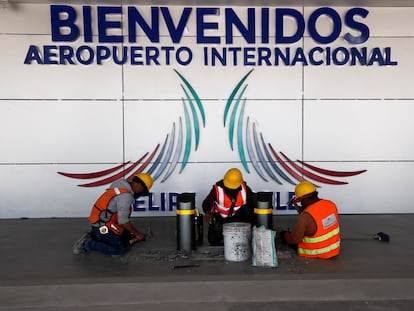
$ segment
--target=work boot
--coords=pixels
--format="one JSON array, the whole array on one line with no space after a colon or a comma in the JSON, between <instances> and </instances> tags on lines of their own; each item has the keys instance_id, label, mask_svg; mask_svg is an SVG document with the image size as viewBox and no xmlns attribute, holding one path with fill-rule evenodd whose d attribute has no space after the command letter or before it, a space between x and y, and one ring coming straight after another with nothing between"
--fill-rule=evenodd
<instances>
[{"instance_id":1,"label":"work boot","mask_svg":"<svg viewBox=\"0 0 414 311\"><path fill-rule=\"evenodd\" d=\"M82 253L86 252L85 247L84 247L86 242L91 239L91 235L89 232L85 232L75 243L72 249L73 250L73 254L78 255Z\"/></svg>"}]
</instances>

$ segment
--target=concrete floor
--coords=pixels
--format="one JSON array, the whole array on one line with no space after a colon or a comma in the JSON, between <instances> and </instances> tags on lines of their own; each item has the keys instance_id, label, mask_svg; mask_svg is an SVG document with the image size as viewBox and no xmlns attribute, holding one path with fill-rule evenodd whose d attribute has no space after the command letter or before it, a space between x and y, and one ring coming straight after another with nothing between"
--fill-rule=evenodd
<instances>
[{"instance_id":1,"label":"concrete floor","mask_svg":"<svg viewBox=\"0 0 414 311\"><path fill-rule=\"evenodd\" d=\"M342 252L338 258L331 260L311 260L298 257L286 247L277 242L278 268L251 267L251 260L243 262L229 262L224 259L224 247L209 247L206 242L190 255L177 250L176 217L150 218L136 218L132 220L141 231L151 230L152 238L135 245L124 257L112 258L97 253L75 256L71 251L74 241L89 228L86 219L0 219L0 310L121 310L217 310L333 310L414 310L414 249L412 245L414 214L402 215L340 215L342 239ZM296 216L273 216L274 228L292 228ZM390 243L374 240L371 236L381 231L391 235Z\"/></svg>"}]
</instances>

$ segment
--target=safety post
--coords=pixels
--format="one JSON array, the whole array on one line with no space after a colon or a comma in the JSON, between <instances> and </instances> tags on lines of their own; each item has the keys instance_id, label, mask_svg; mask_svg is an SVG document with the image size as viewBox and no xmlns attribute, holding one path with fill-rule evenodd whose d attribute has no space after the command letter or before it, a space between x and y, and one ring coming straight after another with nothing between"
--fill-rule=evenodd
<instances>
[{"instance_id":1,"label":"safety post","mask_svg":"<svg viewBox=\"0 0 414 311\"><path fill-rule=\"evenodd\" d=\"M195 193L182 193L177 195L177 208L176 212L177 216L177 250L182 250L190 254L192 250L195 250L195 213L196 215L195 206Z\"/></svg>"},{"instance_id":2,"label":"safety post","mask_svg":"<svg viewBox=\"0 0 414 311\"><path fill-rule=\"evenodd\" d=\"M272 201L273 202L273 192L259 192L255 194L255 206L254 210L255 218L255 225L258 227L264 226L267 229L273 229L273 223L272 219L273 215L272 213L273 209Z\"/></svg>"}]
</instances>

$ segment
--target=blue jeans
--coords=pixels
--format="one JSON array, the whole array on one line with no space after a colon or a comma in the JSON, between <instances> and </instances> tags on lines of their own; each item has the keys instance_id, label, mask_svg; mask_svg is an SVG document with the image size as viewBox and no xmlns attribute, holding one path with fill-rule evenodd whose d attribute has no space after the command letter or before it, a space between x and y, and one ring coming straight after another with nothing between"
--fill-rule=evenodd
<instances>
[{"instance_id":1,"label":"blue jeans","mask_svg":"<svg viewBox=\"0 0 414 311\"><path fill-rule=\"evenodd\" d=\"M122 235L119 236L110 231L106 234L101 234L98 227L92 227L92 239L87 241L84 248L88 251L98 251L106 255L117 256L125 254L125 250L131 246L129 242L129 232L126 230L124 230Z\"/></svg>"}]
</instances>

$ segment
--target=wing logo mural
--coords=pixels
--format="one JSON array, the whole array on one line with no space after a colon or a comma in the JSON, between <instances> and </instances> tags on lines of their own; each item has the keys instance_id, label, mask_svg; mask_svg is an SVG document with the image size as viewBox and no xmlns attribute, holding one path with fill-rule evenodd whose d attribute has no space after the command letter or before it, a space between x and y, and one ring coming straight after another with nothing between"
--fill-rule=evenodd
<instances>
[{"instance_id":1,"label":"wing logo mural","mask_svg":"<svg viewBox=\"0 0 414 311\"><path fill-rule=\"evenodd\" d=\"M179 174L184 170L188 162L191 152L191 148L194 144L194 151L197 151L199 145L201 128L204 128L206 122L204 109L199 96L195 90L185 77L176 70L174 70L182 82L181 86L184 95L181 99L183 107L183 112L184 116L180 116L177 126L174 121L171 130L166 136L162 145L157 144L151 152L147 152L134 162L129 161L104 170L88 173L74 173L58 172L58 174L71 178L79 179L85 181L95 179L94 181L81 183L77 186L84 187L95 187L105 185L123 177L130 179L135 175L142 172L150 174L154 181L161 178L161 183L166 181L176 169L180 161Z\"/></svg>"},{"instance_id":2,"label":"wing logo mural","mask_svg":"<svg viewBox=\"0 0 414 311\"><path fill-rule=\"evenodd\" d=\"M317 183L335 185L341 185L349 183L339 179L354 176L366 172L366 170L348 171L334 171L315 166L298 159L294 161L283 152L275 150L272 144L265 141L263 133L258 130L259 126L258 121L252 121L250 116L245 116L245 108L248 100L244 95L247 88L246 80L254 70L252 69L239 81L227 100L223 116L224 127L228 129L228 136L231 150L237 149L240 160L247 173L251 173L250 164L258 175L266 182L272 180L280 185L286 182L293 185L305 179L313 180ZM87 173L75 173L57 172L66 177L78 179L85 181L77 186L84 187L95 187L108 184L122 177L130 179L135 175L142 172L150 174L156 182L159 178L161 183L165 182L177 168L178 164L181 163L178 173L182 173L189 161L192 145L197 152L200 141L200 130L205 127L206 119L204 109L199 96L195 90L185 77L175 69L174 71L181 80L181 87L184 95L181 99L183 108L183 116L180 116L178 122L173 122L171 130L166 136L162 144L157 144L151 152L146 152L134 162L129 161L104 170Z\"/></svg>"},{"instance_id":3,"label":"wing logo mural","mask_svg":"<svg viewBox=\"0 0 414 311\"><path fill-rule=\"evenodd\" d=\"M311 165L303 161L298 160L294 161L282 152L275 150L271 143L266 143L262 133L258 129L258 123L255 121L251 121L249 116L245 116L245 108L247 100L244 96L247 87L246 80L253 71L253 68L242 78L233 90L228 99L225 107L223 117L224 127L228 127L228 136L231 149L234 150L236 144L239 157L245 170L250 174L249 161L257 174L266 182L270 179L279 184L285 182L294 185L299 181L306 179L312 180L318 183L334 185L341 185L349 183L336 178L350 177L366 172L366 170L350 171L349 172L328 170Z\"/></svg>"}]
</instances>

